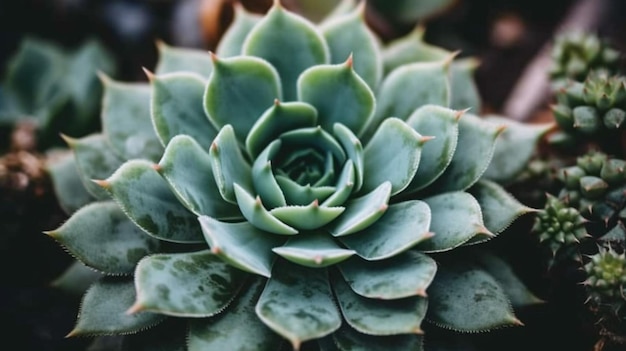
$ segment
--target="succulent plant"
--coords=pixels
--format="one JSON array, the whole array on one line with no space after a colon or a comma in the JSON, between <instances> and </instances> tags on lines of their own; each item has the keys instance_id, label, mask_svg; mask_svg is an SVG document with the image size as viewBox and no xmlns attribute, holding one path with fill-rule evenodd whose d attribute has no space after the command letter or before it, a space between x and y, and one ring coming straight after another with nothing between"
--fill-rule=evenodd
<instances>
[{"instance_id":1,"label":"succulent plant","mask_svg":"<svg viewBox=\"0 0 626 351\"><path fill-rule=\"evenodd\" d=\"M73 214L60 228L47 232L85 265L104 274L86 291L72 336L122 334L129 349L205 350L238 349L275 350L288 341L295 350L304 344L323 349L422 349L422 322L460 332L474 332L521 324L511 307L537 301L501 259L480 249L481 245L504 231L517 217L535 211L519 202L494 180L505 174L514 176L528 159L528 140L536 140L546 127L529 129L500 117L483 117L448 107L459 100L447 77L454 54L437 61L400 63L385 74L381 45L365 24L362 5L345 12L335 12L318 27L276 3L263 18L238 8L234 23L214 54L160 44L160 58L154 73L147 72L150 83L123 83L104 77L103 132L81 138L66 138L75 155L66 166L76 165L90 198L71 202ZM55 177L60 198L68 198L76 179L66 181L60 168Z\"/></svg>"}]
</instances>

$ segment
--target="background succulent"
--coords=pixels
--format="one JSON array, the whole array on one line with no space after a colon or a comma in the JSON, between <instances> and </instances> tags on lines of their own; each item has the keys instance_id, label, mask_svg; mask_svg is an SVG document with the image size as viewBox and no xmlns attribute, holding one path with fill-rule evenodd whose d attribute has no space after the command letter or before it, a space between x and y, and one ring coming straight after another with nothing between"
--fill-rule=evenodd
<instances>
[{"instance_id":1,"label":"background succulent","mask_svg":"<svg viewBox=\"0 0 626 351\"><path fill-rule=\"evenodd\" d=\"M124 339L129 349L211 349L236 348L278 349L287 339L295 350L304 344L323 349L422 349L422 321L459 332L474 332L520 324L511 307L537 302L502 259L478 246L501 233L519 216L535 211L519 203L496 182L519 174L545 126L525 126L498 116L480 117L457 109L456 105L479 106L468 66L453 63L454 53L435 58L446 51L406 39L383 48L364 22L362 5L333 13L317 27L276 3L263 18L238 8L233 25L223 38L215 54L160 45L160 59L154 73L148 72L150 83L123 83L104 77L103 132L78 139L66 138L75 155L65 162L69 170L74 163L90 196L70 197L75 181L64 176L63 167L55 170L57 188L72 217L59 228L48 233L66 247L80 262L104 274L85 293L76 327L69 335L134 334ZM418 62L415 56L431 59Z\"/></svg>"}]
</instances>

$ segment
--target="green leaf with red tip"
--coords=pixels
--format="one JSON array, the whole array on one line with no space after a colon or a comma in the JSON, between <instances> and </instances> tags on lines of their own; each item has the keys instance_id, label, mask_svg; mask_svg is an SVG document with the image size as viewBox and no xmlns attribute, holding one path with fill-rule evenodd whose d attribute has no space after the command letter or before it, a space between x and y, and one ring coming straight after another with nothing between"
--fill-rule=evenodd
<instances>
[{"instance_id":1,"label":"green leaf with red tip","mask_svg":"<svg viewBox=\"0 0 626 351\"><path fill-rule=\"evenodd\" d=\"M123 278L106 277L93 284L83 297L76 325L69 336L78 336L106 335L135 333L158 324L164 320L165 316L149 312L144 312L133 314L126 313L135 300L135 288L132 278Z\"/></svg>"},{"instance_id":2,"label":"green leaf with red tip","mask_svg":"<svg viewBox=\"0 0 626 351\"><path fill-rule=\"evenodd\" d=\"M84 206L75 213L59 228L48 233L58 241L77 258L86 265L104 273L117 275L122 274L132 274L136 265L143 257L156 251L160 245L159 241L147 235L129 220L119 207L112 201L97 202Z\"/></svg>"},{"instance_id":3,"label":"green leaf with red tip","mask_svg":"<svg viewBox=\"0 0 626 351\"><path fill-rule=\"evenodd\" d=\"M272 278L268 282L256 305L256 312L259 318L269 327L290 341L296 350L302 342L323 337L337 330L341 324L341 317L333 300L326 270L304 267L283 260L279 265L280 269L273 270Z\"/></svg>"},{"instance_id":4,"label":"green leaf with red tip","mask_svg":"<svg viewBox=\"0 0 626 351\"><path fill-rule=\"evenodd\" d=\"M196 215L208 215L214 218L223 220L242 219L241 213L236 206L223 200L221 196L213 175L212 166L209 154L192 137L185 135L177 135L170 141L158 166L158 171L165 179L174 193L184 206Z\"/></svg>"},{"instance_id":5,"label":"green leaf with red tip","mask_svg":"<svg viewBox=\"0 0 626 351\"><path fill-rule=\"evenodd\" d=\"M434 278L437 267L436 263L430 256L411 250L385 260L370 262L356 257L341 263L338 267L346 281L354 292L364 297L372 299L396 299L414 296L426 296L426 290Z\"/></svg>"},{"instance_id":6,"label":"green leaf with red tip","mask_svg":"<svg viewBox=\"0 0 626 351\"><path fill-rule=\"evenodd\" d=\"M474 77L475 71L478 65L477 59L471 58L464 58L452 62L450 71L451 77L451 95L450 108L461 110L470 109L473 113L480 114L482 111L481 101L478 89Z\"/></svg>"},{"instance_id":7,"label":"green leaf with red tip","mask_svg":"<svg viewBox=\"0 0 626 351\"><path fill-rule=\"evenodd\" d=\"M281 99L281 82L277 72L267 61L255 57L245 56L239 56L225 59L214 58L214 70L207 84L204 99L204 108L210 120L218 129L230 124L242 145L248 133L259 117L273 104L276 99Z\"/></svg>"},{"instance_id":8,"label":"green leaf with red tip","mask_svg":"<svg viewBox=\"0 0 626 351\"><path fill-rule=\"evenodd\" d=\"M209 150L211 143L217 134L217 130L210 122L205 113L202 105L205 88L205 81L195 74L179 73L154 76L151 80L152 89L151 108L151 114L155 130L162 144L166 146L175 135L184 134L194 137L205 150Z\"/></svg>"},{"instance_id":9,"label":"green leaf with red tip","mask_svg":"<svg viewBox=\"0 0 626 351\"><path fill-rule=\"evenodd\" d=\"M431 62L444 60L452 54L451 52L439 47L424 42L425 27L421 26L416 26L414 30L410 32L406 35L391 41L383 48L382 54L384 65L384 72L386 74L403 65L416 62Z\"/></svg>"},{"instance_id":10,"label":"green leaf with red tip","mask_svg":"<svg viewBox=\"0 0 626 351\"><path fill-rule=\"evenodd\" d=\"M429 298L429 307L426 319L440 327L462 332L478 332L491 330L507 326L520 325L519 321L515 316L510 303L503 289L493 277L483 270L465 262L449 262L440 264L436 277L428 290Z\"/></svg>"},{"instance_id":11,"label":"green leaf with red tip","mask_svg":"<svg viewBox=\"0 0 626 351\"><path fill-rule=\"evenodd\" d=\"M163 148L154 130L150 114L151 86L147 83L125 83L112 81L108 78L104 78L104 95L101 115L102 119L103 133L107 136L109 143L119 156L127 160L141 158L156 162L163 152Z\"/></svg>"},{"instance_id":12,"label":"green leaf with red tip","mask_svg":"<svg viewBox=\"0 0 626 351\"><path fill-rule=\"evenodd\" d=\"M364 176L363 185L360 192L368 192L387 180L392 186L391 192L392 196L402 192L412 181L417 171L421 157L424 141L423 137L406 123L397 118L388 118L382 123L364 149Z\"/></svg>"},{"instance_id":13,"label":"green leaf with red tip","mask_svg":"<svg viewBox=\"0 0 626 351\"><path fill-rule=\"evenodd\" d=\"M332 281L333 289L337 297L342 314L347 323L356 330L364 334L381 336L385 335L408 334L422 334L421 325L423 319L426 313L427 305L427 301L425 297L415 296L398 299L388 300L370 299L359 295L352 291L348 284L338 275L333 275Z\"/></svg>"},{"instance_id":14,"label":"green leaf with red tip","mask_svg":"<svg viewBox=\"0 0 626 351\"><path fill-rule=\"evenodd\" d=\"M252 170L250 165L242 153L236 138L234 130L230 125L226 125L220 130L211 147L210 152L212 168L216 183L219 191L223 199L231 203L236 204L236 199L234 187L235 182L250 193L253 188L251 170Z\"/></svg>"},{"instance_id":15,"label":"green leaf with red tip","mask_svg":"<svg viewBox=\"0 0 626 351\"><path fill-rule=\"evenodd\" d=\"M296 83L301 73L308 68L317 65L329 63L329 50L325 40L312 23L300 16L287 11L277 1L261 21L252 29L245 41L242 54L259 57L265 59L275 67L279 74L282 82L282 90L285 101L291 101L296 100Z\"/></svg>"},{"instance_id":16,"label":"green leaf with red tip","mask_svg":"<svg viewBox=\"0 0 626 351\"><path fill-rule=\"evenodd\" d=\"M433 196L425 199L424 200L430 208L432 213L432 221L429 229L434 233L434 237L420 244L417 248L421 251L432 252L438 252L450 250L459 246L467 242L475 236L483 233L493 236L484 226L481 209L477 200L470 194L463 192L451 192Z\"/></svg>"},{"instance_id":17,"label":"green leaf with red tip","mask_svg":"<svg viewBox=\"0 0 626 351\"><path fill-rule=\"evenodd\" d=\"M155 73L159 75L177 72L184 72L195 73L207 79L211 74L213 65L212 64L210 54L206 51L192 48L174 47L162 42L157 43L158 53L158 60L156 66Z\"/></svg>"},{"instance_id":18,"label":"green leaf with red tip","mask_svg":"<svg viewBox=\"0 0 626 351\"><path fill-rule=\"evenodd\" d=\"M265 283L263 279L257 278L250 285L245 287L228 308L227 312L208 319L191 319L188 337L188 351L221 350L246 350L273 351L281 349L284 340L261 322L255 314L255 305L264 287Z\"/></svg>"},{"instance_id":19,"label":"green leaf with red tip","mask_svg":"<svg viewBox=\"0 0 626 351\"><path fill-rule=\"evenodd\" d=\"M165 181L154 168L154 164L141 160L128 161L117 170L114 174L101 184L112 196L132 221L147 233L161 240L182 243L195 243L202 242L202 233L194 215L181 204Z\"/></svg>"},{"instance_id":20,"label":"green leaf with red tip","mask_svg":"<svg viewBox=\"0 0 626 351\"><path fill-rule=\"evenodd\" d=\"M330 131L335 123L343 124L356 134L360 135L373 115L375 107L375 98L373 93L366 82L353 70L351 57L345 63L333 65L318 65L310 68L303 72L297 81L298 99L314 106L318 113L318 123L323 128Z\"/></svg>"},{"instance_id":21,"label":"green leaf with red tip","mask_svg":"<svg viewBox=\"0 0 626 351\"><path fill-rule=\"evenodd\" d=\"M341 215L344 212L345 208L340 206L332 207L320 206L317 200L306 206L287 206L275 208L269 211L272 215L291 227L302 230L310 230L317 229L331 222Z\"/></svg>"},{"instance_id":22,"label":"green leaf with red tip","mask_svg":"<svg viewBox=\"0 0 626 351\"><path fill-rule=\"evenodd\" d=\"M54 162L49 162L46 166L47 171L50 176L54 191L60 206L68 215L85 205L96 200L86 189L82 184L82 179L77 167L76 160L71 152L63 152L59 155L55 155L56 158Z\"/></svg>"},{"instance_id":23,"label":"green leaf with red tip","mask_svg":"<svg viewBox=\"0 0 626 351\"><path fill-rule=\"evenodd\" d=\"M388 208L388 204L392 185L388 182L384 182L367 194L355 199L351 199L346 205L346 210L341 217L340 217L328 227L329 232L334 236L343 236L355 233L364 229L376 222L385 213Z\"/></svg>"},{"instance_id":24,"label":"green leaf with red tip","mask_svg":"<svg viewBox=\"0 0 626 351\"><path fill-rule=\"evenodd\" d=\"M267 277L271 275L271 270L275 257L271 250L275 247L281 246L286 240L280 236L267 233L253 226L249 222L233 223L221 222L206 216L200 216L199 219L206 240L214 253L232 265L246 271Z\"/></svg>"},{"instance_id":25,"label":"green leaf with red tip","mask_svg":"<svg viewBox=\"0 0 626 351\"><path fill-rule=\"evenodd\" d=\"M296 236L290 239L282 246L272 249L275 253L288 260L297 264L315 268L324 267L336 264L347 259L352 256L356 252L341 247L330 237L324 232L314 232Z\"/></svg>"},{"instance_id":26,"label":"green leaf with red tip","mask_svg":"<svg viewBox=\"0 0 626 351\"><path fill-rule=\"evenodd\" d=\"M376 89L382 77L383 70L379 39L375 36L369 28L365 20L365 6L353 10L350 14L333 18L326 21L321 25L321 29L330 49L330 63L335 64L342 63L347 58L352 55L353 59L354 70L368 85L372 90Z\"/></svg>"},{"instance_id":27,"label":"green leaf with red tip","mask_svg":"<svg viewBox=\"0 0 626 351\"><path fill-rule=\"evenodd\" d=\"M470 114L466 114L459 120L459 135L456 150L450 164L445 171L435 182L425 189L426 192L433 192L440 193L446 191L452 191L465 190L469 188L479 180L489 165L495 150L497 140L502 131L502 125L491 122Z\"/></svg>"},{"instance_id":28,"label":"green leaf with red tip","mask_svg":"<svg viewBox=\"0 0 626 351\"><path fill-rule=\"evenodd\" d=\"M385 214L372 225L364 230L351 235L339 238L342 243L348 248L356 251L359 256L369 261L376 261L391 258L413 247L432 236L429 230L431 219L431 212L425 202L415 200L390 205Z\"/></svg>"},{"instance_id":29,"label":"green leaf with red tip","mask_svg":"<svg viewBox=\"0 0 626 351\"><path fill-rule=\"evenodd\" d=\"M215 315L224 310L231 302L244 284L247 274L240 270L229 265L207 250L187 253L159 254L146 257L138 264L135 273L135 281L137 296L133 309L139 311L150 311L172 316L187 317L207 317Z\"/></svg>"},{"instance_id":30,"label":"green leaf with red tip","mask_svg":"<svg viewBox=\"0 0 626 351\"><path fill-rule=\"evenodd\" d=\"M224 58L241 55L244 42L249 33L262 18L260 15L247 11L243 5L235 1L234 6L234 17L232 22L228 28L221 37L217 46L216 51L217 55Z\"/></svg>"},{"instance_id":31,"label":"green leaf with red tip","mask_svg":"<svg viewBox=\"0 0 626 351\"><path fill-rule=\"evenodd\" d=\"M435 137L422 145L422 151L418 170L411 183L405 191L409 193L425 188L437 179L445 170L449 165L456 150L459 131L458 125L460 112L443 107L434 105L426 105L419 108L408 118L407 123L409 125L420 134Z\"/></svg>"},{"instance_id":32,"label":"green leaf with red tip","mask_svg":"<svg viewBox=\"0 0 626 351\"><path fill-rule=\"evenodd\" d=\"M298 230L284 223L267 210L259 198L256 199L250 194L236 183L235 182L234 187L238 205L247 221L255 227L273 234L290 235L298 234Z\"/></svg>"},{"instance_id":33,"label":"green leaf with red tip","mask_svg":"<svg viewBox=\"0 0 626 351\"><path fill-rule=\"evenodd\" d=\"M340 329L332 335L332 343L342 351L377 351L400 350L423 351L423 336L414 334L403 334L384 336L376 336L360 333L345 323Z\"/></svg>"}]
</instances>

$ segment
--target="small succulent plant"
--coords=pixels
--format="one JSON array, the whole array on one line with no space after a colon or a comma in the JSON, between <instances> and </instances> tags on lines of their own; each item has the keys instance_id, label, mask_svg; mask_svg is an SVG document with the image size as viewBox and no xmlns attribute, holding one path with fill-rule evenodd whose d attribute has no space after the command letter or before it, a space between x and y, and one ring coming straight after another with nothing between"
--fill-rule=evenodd
<instances>
[{"instance_id":1,"label":"small succulent plant","mask_svg":"<svg viewBox=\"0 0 626 351\"><path fill-rule=\"evenodd\" d=\"M91 197L73 204L74 215L59 228L48 233L84 264L104 274L84 295L76 327L69 335L131 334L125 340L129 349L206 350L238 349L275 350L288 341L295 350L304 344L321 349L422 349L422 322L460 332L476 332L520 324L511 307L537 301L501 259L480 249L481 245L504 231L517 217L535 211L516 200L496 182L523 169L533 143L547 128L527 127L497 116L481 117L451 107L478 94L456 95L448 77L454 54L424 63L410 59L415 51L400 50L384 63L381 44L365 24L362 4L316 25L283 8L277 0L266 16L253 15L238 7L234 22L214 54L160 44L160 58L154 73L147 72L150 83L122 83L104 77L103 133L76 139L67 137L81 179ZM57 174L59 197L66 198L74 183ZM472 88L464 73L453 77L453 83Z\"/></svg>"}]
</instances>

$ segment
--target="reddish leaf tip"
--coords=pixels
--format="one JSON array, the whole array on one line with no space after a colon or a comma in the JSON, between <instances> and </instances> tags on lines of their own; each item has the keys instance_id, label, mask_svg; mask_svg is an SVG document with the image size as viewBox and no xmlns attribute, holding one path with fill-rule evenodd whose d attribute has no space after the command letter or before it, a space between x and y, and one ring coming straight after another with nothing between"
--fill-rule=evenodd
<instances>
[{"instance_id":1,"label":"reddish leaf tip","mask_svg":"<svg viewBox=\"0 0 626 351\"><path fill-rule=\"evenodd\" d=\"M109 189L111 187L111 183L105 180L92 179L92 183L93 182L99 186L105 189Z\"/></svg>"},{"instance_id":2,"label":"reddish leaf tip","mask_svg":"<svg viewBox=\"0 0 626 351\"><path fill-rule=\"evenodd\" d=\"M353 54L352 51L346 60L344 64L345 64L347 68L352 69L353 69Z\"/></svg>"},{"instance_id":3,"label":"reddish leaf tip","mask_svg":"<svg viewBox=\"0 0 626 351\"><path fill-rule=\"evenodd\" d=\"M141 311L143 308L143 307L139 301L137 301L128 309L127 309L125 313L128 315L132 315L136 313Z\"/></svg>"}]
</instances>

